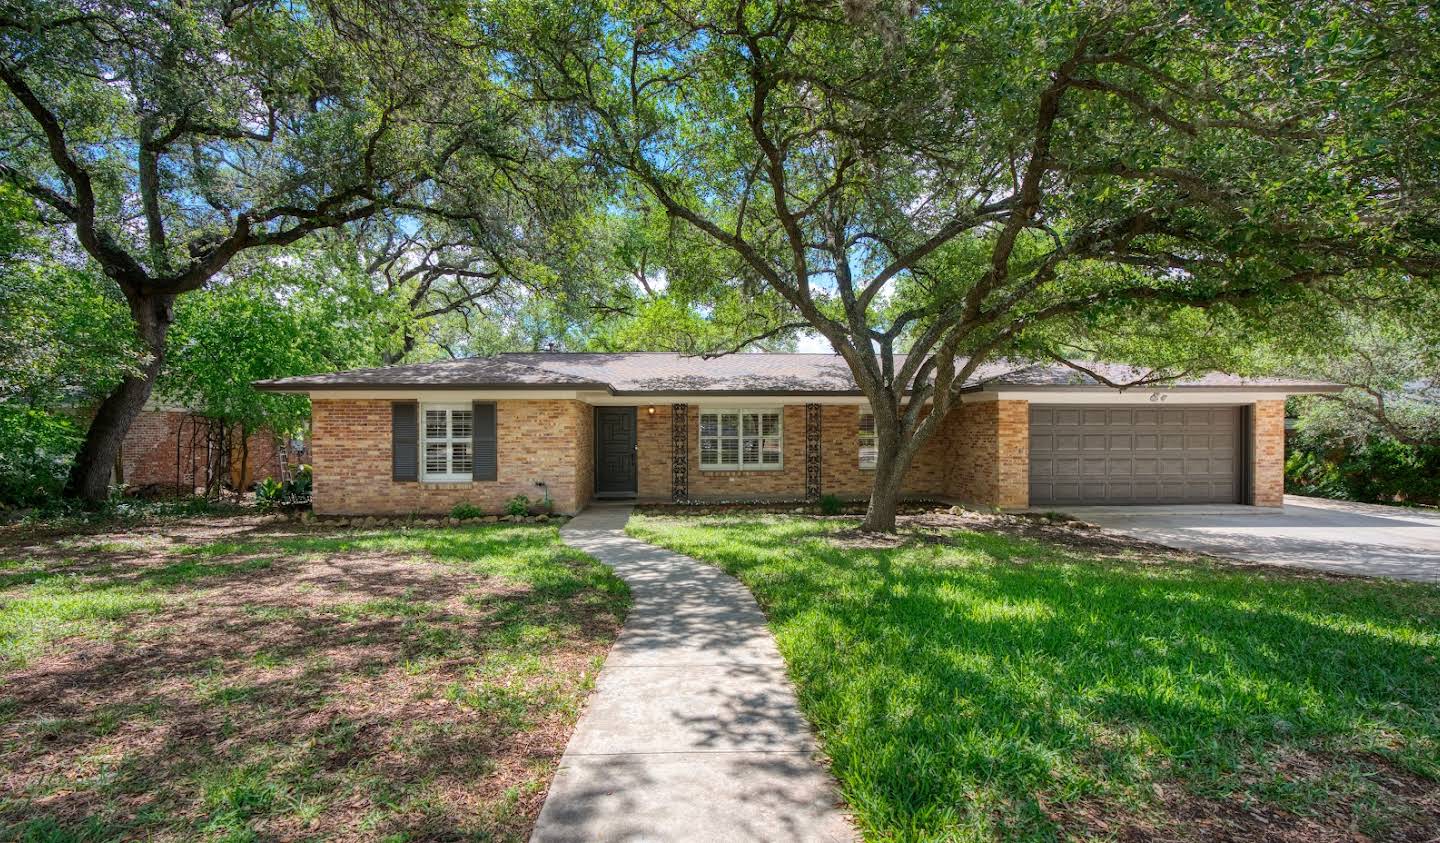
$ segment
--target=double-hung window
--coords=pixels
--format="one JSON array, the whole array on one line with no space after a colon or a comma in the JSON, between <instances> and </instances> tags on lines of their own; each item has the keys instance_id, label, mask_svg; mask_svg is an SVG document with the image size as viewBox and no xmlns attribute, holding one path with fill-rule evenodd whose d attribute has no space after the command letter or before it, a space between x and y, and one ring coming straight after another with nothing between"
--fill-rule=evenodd
<instances>
[{"instance_id":1,"label":"double-hung window","mask_svg":"<svg viewBox=\"0 0 1440 843\"><path fill-rule=\"evenodd\" d=\"M730 409L702 410L699 419L700 468L707 470L727 470L778 469L782 467L783 438L782 433L782 409Z\"/></svg>"},{"instance_id":2,"label":"double-hung window","mask_svg":"<svg viewBox=\"0 0 1440 843\"><path fill-rule=\"evenodd\" d=\"M473 412L469 405L446 406L438 405L426 405L423 409L424 420L423 431L424 479L428 481L445 482L470 481L473 475Z\"/></svg>"},{"instance_id":3,"label":"double-hung window","mask_svg":"<svg viewBox=\"0 0 1440 843\"><path fill-rule=\"evenodd\" d=\"M876 466L878 450L877 448L875 418L872 412L862 409L859 414L858 437L858 467L863 470L873 470Z\"/></svg>"}]
</instances>

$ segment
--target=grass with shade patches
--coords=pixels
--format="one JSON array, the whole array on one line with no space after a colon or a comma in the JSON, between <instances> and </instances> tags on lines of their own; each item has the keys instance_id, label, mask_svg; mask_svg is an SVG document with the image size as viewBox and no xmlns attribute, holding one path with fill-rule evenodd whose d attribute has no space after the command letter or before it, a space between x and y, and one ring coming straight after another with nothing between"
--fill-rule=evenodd
<instances>
[{"instance_id":1,"label":"grass with shade patches","mask_svg":"<svg viewBox=\"0 0 1440 843\"><path fill-rule=\"evenodd\" d=\"M742 514L717 518L634 516L629 534L719 565L749 585L769 617L805 712L817 729L849 805L868 840L1047 840L1075 836L1119 839L1307 841L1432 840L1440 830L1440 587L1318 576L1194 560L1157 559L1152 549L1101 551L1006 535L956 529L910 537L898 546L868 546L854 538L855 521Z\"/></svg>"},{"instance_id":2,"label":"grass with shade patches","mask_svg":"<svg viewBox=\"0 0 1440 843\"><path fill-rule=\"evenodd\" d=\"M554 527L526 526L348 531L300 528L262 517L126 526L111 534L63 535L14 532L0 536L0 840L52 841L167 840L525 840L552 773L628 603L628 591L606 567L561 543Z\"/></svg>"}]
</instances>

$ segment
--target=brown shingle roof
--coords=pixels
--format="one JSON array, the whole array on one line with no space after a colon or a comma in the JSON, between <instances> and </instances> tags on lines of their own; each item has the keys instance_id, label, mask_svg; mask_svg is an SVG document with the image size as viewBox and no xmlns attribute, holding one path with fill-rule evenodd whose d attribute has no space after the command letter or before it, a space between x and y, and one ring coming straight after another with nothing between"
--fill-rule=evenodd
<instances>
[{"instance_id":1,"label":"brown shingle roof","mask_svg":"<svg viewBox=\"0 0 1440 843\"><path fill-rule=\"evenodd\" d=\"M1022 387L1083 386L1106 386L1103 382L1073 368L1059 363L1039 363L1012 366L1008 371L988 383L998 386ZM1259 387L1319 388L1333 386L1324 382L1267 378L1248 378L1221 372L1212 372L1155 385L1158 389L1169 386L1250 388ZM1099 363L1082 363L1085 368L1114 383L1123 384L1134 382L1146 376L1150 370L1121 364Z\"/></svg>"},{"instance_id":2,"label":"brown shingle roof","mask_svg":"<svg viewBox=\"0 0 1440 843\"><path fill-rule=\"evenodd\" d=\"M618 393L645 392L685 393L690 392L729 392L842 393L859 391L844 359L834 354L771 353L741 353L710 358L658 352L623 353L522 353L502 355L504 359L516 361L577 377L590 377L607 382Z\"/></svg>"},{"instance_id":3,"label":"brown shingle roof","mask_svg":"<svg viewBox=\"0 0 1440 843\"><path fill-rule=\"evenodd\" d=\"M844 358L834 354L744 353L708 358L666 352L584 353L537 352L414 364L258 381L258 388L279 391L398 387L496 389L560 389L605 390L616 394L685 393L810 394L860 394ZM999 360L983 364L967 385L971 388L988 387L1010 388L1100 386L1100 382L1063 365ZM1244 378L1216 373L1175 382L1180 387L1274 387L1319 388L1329 386L1315 382ZM1086 365L1106 377L1122 384L1140 377L1144 370L1109 364Z\"/></svg>"},{"instance_id":4,"label":"brown shingle roof","mask_svg":"<svg viewBox=\"0 0 1440 843\"><path fill-rule=\"evenodd\" d=\"M491 358L471 358L363 369L313 375L289 377L255 382L259 388L280 389L295 388L314 389L362 387L473 387L606 388L606 382L584 380L499 357Z\"/></svg>"}]
</instances>

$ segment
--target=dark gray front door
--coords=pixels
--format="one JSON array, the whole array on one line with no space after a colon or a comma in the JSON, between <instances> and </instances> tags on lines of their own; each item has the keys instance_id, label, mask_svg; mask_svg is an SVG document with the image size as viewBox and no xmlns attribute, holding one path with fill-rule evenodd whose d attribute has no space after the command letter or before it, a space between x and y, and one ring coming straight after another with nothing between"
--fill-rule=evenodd
<instances>
[{"instance_id":1,"label":"dark gray front door","mask_svg":"<svg viewBox=\"0 0 1440 843\"><path fill-rule=\"evenodd\" d=\"M1032 506L1063 504L1136 504L1235 503L1241 500L1240 407L1130 407L1066 405L1032 406L1030 412L1030 502Z\"/></svg>"},{"instance_id":2,"label":"dark gray front door","mask_svg":"<svg viewBox=\"0 0 1440 843\"><path fill-rule=\"evenodd\" d=\"M633 495L636 491L636 409L632 407L597 407L595 411L596 449L596 493L600 495Z\"/></svg>"}]
</instances>

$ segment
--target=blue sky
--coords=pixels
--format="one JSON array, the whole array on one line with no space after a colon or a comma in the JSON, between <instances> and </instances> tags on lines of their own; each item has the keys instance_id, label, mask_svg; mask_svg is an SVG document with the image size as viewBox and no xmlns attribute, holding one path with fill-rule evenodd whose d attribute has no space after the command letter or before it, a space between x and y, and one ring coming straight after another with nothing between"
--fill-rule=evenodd
<instances>
[{"instance_id":1,"label":"blue sky","mask_svg":"<svg viewBox=\"0 0 1440 843\"><path fill-rule=\"evenodd\" d=\"M799 339L795 350L799 352L816 353L833 353L834 350L829 341L812 329L799 333Z\"/></svg>"}]
</instances>

